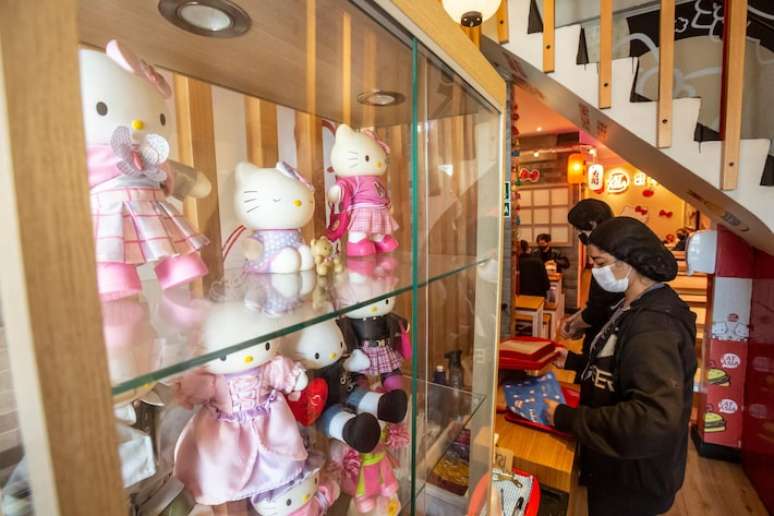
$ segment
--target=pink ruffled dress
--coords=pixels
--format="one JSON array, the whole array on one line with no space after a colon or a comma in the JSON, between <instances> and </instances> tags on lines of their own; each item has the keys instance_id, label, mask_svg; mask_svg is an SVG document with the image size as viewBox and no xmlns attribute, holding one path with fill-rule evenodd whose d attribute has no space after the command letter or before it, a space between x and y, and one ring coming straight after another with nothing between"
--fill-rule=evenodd
<instances>
[{"instance_id":1,"label":"pink ruffled dress","mask_svg":"<svg viewBox=\"0 0 774 516\"><path fill-rule=\"evenodd\" d=\"M351 211L348 231L372 234L381 234L388 235L394 233L400 227L390 212L390 200L386 189L379 176L354 176L352 177L339 177L336 182L342 189L346 189L352 192Z\"/></svg>"},{"instance_id":2,"label":"pink ruffled dress","mask_svg":"<svg viewBox=\"0 0 774 516\"><path fill-rule=\"evenodd\" d=\"M166 200L168 196L159 182L143 175L134 177L124 174L118 167L121 158L116 155L110 145L89 145L87 153L93 225L98 263L115 262L138 265L178 255L187 255L200 249L208 243L207 238L194 230L180 212ZM171 167L161 165L169 183L173 180Z\"/></svg>"},{"instance_id":3,"label":"pink ruffled dress","mask_svg":"<svg viewBox=\"0 0 774 516\"><path fill-rule=\"evenodd\" d=\"M185 485L200 504L215 505L247 498L289 483L302 471L307 455L294 418L281 392L291 393L303 369L299 364L279 355L269 362L250 370L235 374L215 375L208 373L195 373L185 378L180 387L183 401L190 403L204 402L204 405L185 427L178 441L175 453L175 474Z\"/></svg>"}]
</instances>

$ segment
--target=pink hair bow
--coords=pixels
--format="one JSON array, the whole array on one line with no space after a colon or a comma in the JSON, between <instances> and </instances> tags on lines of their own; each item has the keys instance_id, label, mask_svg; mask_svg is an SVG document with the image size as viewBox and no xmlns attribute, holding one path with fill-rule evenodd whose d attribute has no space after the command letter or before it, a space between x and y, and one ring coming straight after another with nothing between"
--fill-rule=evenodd
<instances>
[{"instance_id":1,"label":"pink hair bow","mask_svg":"<svg viewBox=\"0 0 774 516\"><path fill-rule=\"evenodd\" d=\"M374 132L369 129L361 129L360 132L365 134L372 138L384 151L388 157L391 151L387 143L380 139Z\"/></svg>"},{"instance_id":2,"label":"pink hair bow","mask_svg":"<svg viewBox=\"0 0 774 516\"><path fill-rule=\"evenodd\" d=\"M111 40L106 46L106 54L115 62L125 70L149 82L165 99L170 97L172 92L170 86L161 74L158 73L154 67L140 58L124 45L116 40Z\"/></svg>"},{"instance_id":3,"label":"pink hair bow","mask_svg":"<svg viewBox=\"0 0 774 516\"><path fill-rule=\"evenodd\" d=\"M299 171L284 161L277 162L276 168L287 177L296 180L300 182L308 189L314 193L314 188L312 184L307 181L300 173Z\"/></svg>"}]
</instances>

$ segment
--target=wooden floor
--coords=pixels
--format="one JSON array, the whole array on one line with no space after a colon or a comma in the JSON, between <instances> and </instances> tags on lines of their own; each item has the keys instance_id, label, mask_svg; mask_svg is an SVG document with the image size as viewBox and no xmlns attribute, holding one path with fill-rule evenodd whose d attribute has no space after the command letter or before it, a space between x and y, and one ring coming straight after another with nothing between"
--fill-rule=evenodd
<instances>
[{"instance_id":1,"label":"wooden floor","mask_svg":"<svg viewBox=\"0 0 774 516\"><path fill-rule=\"evenodd\" d=\"M689 443L688 465L684 484L677 496L673 506L666 516L741 516L745 515L766 516L768 513L742 470L742 465L707 459L700 457L691 443ZM585 488L578 488L578 497L573 516L587 516Z\"/></svg>"}]
</instances>

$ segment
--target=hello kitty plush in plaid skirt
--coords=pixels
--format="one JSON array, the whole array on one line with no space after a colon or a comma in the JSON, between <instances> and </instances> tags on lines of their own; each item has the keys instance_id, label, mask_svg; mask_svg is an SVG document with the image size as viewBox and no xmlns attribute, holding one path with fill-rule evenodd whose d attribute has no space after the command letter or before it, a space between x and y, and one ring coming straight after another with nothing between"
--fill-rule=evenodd
<instances>
[{"instance_id":1,"label":"hello kitty plush in plaid skirt","mask_svg":"<svg viewBox=\"0 0 774 516\"><path fill-rule=\"evenodd\" d=\"M106 53L85 49L80 51L80 65L89 180L96 253L99 293L104 300L126 297L140 292L141 286L136 267L146 263L156 263L155 271L162 288L168 288L204 276L208 270L197 251L209 242L207 238L197 232L168 200L169 195L203 197L209 194L210 184L204 175L167 159L170 152L168 111L165 101L171 94L170 86L158 72L117 41L110 41L106 47Z\"/></svg>"}]
</instances>

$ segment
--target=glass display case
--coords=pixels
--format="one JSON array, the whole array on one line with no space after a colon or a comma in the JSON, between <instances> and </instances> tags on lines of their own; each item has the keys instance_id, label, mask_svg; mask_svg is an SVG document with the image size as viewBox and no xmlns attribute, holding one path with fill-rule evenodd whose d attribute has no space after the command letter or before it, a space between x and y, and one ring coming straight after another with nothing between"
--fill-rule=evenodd
<instances>
[{"instance_id":1,"label":"glass display case","mask_svg":"<svg viewBox=\"0 0 774 516\"><path fill-rule=\"evenodd\" d=\"M465 514L468 496L492 466L494 399L502 261L504 83L436 2L341 0L272 1L94 0L43 1L34 19L25 7L0 6L6 113L0 133L16 151L2 166L11 187L11 244L0 278L5 299L20 299L21 327L50 327L46 334L15 330L9 352L37 356L24 363L44 385L40 423L69 432L69 439L27 451L32 488L54 499L50 514L159 514L184 514L207 507L216 514L287 514L313 503L332 514ZM27 184L19 171L35 137L51 146L67 178L58 188L45 184L35 211L25 202L57 159L31 157ZM60 249L58 269L31 278L29 253ZM55 91L64 114L20 114L46 91ZM42 356L55 345L52 333L61 332L59 355L80 374L40 366ZM23 43L57 20L52 30L22 64ZM22 89L18 79L49 64L42 85ZM44 396L58 388L67 416L57 415ZM43 242L25 241L25 227L44 230ZM85 473L78 478L66 475L67 464ZM64 229L56 234L57 209Z\"/></svg>"}]
</instances>

